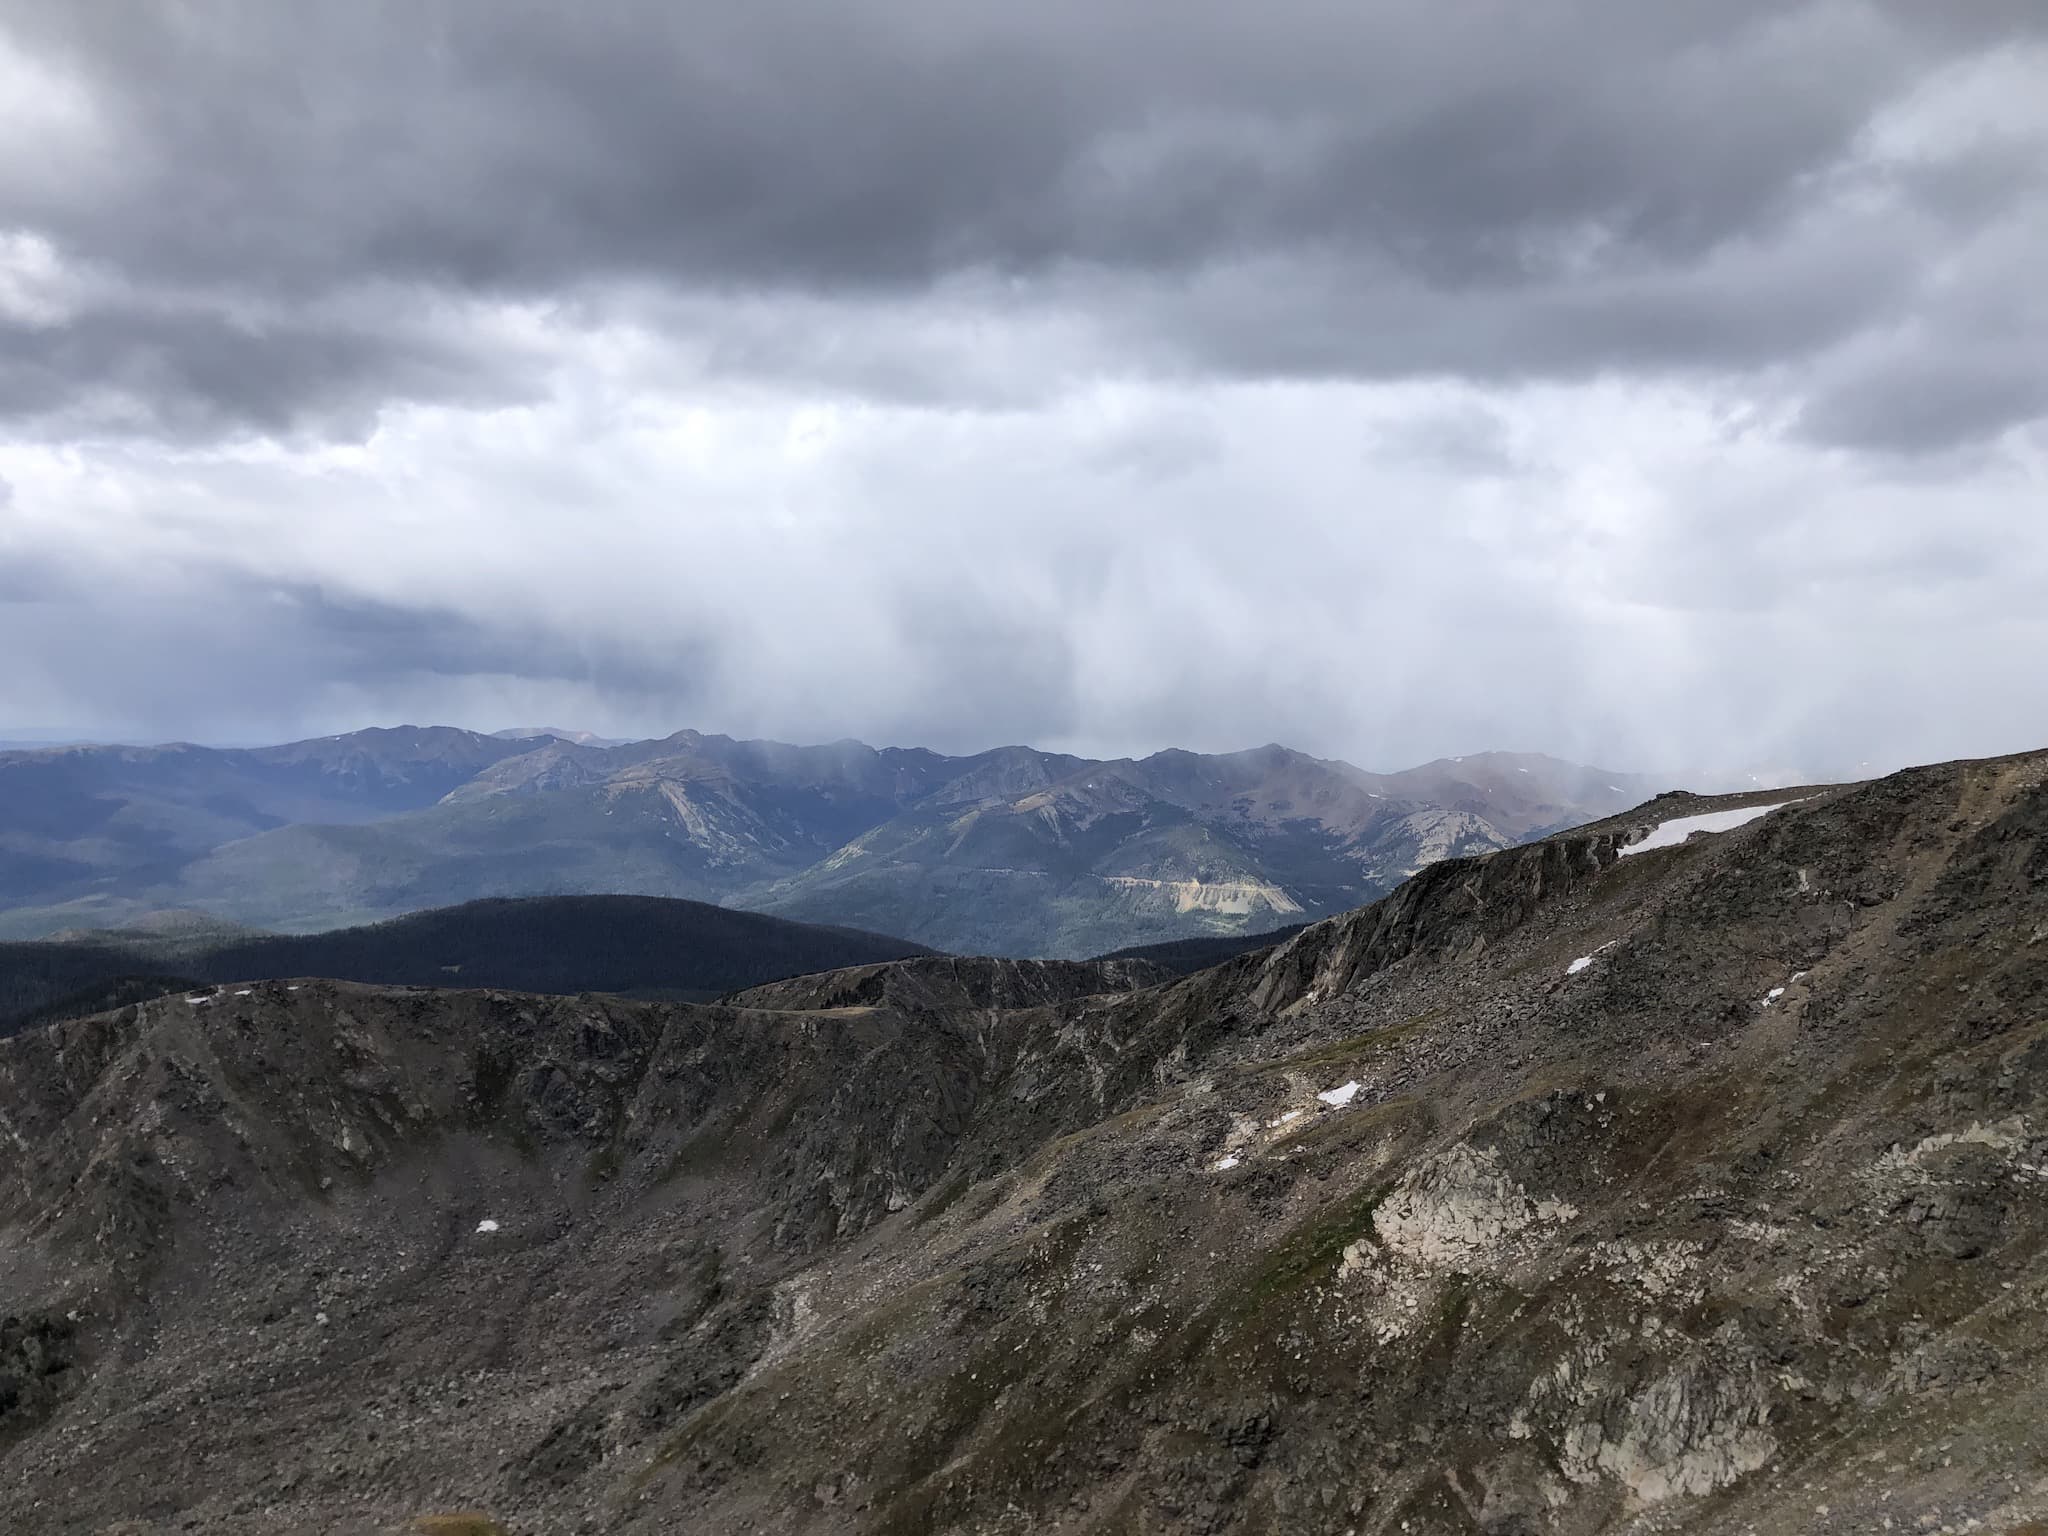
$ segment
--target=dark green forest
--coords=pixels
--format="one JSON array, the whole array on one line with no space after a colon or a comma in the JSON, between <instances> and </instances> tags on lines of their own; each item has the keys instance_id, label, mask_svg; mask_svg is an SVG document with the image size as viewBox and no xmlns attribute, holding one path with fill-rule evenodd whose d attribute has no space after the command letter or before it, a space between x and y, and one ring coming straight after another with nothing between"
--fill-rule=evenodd
<instances>
[{"instance_id":1,"label":"dark green forest","mask_svg":"<svg viewBox=\"0 0 2048 1536\"><path fill-rule=\"evenodd\" d=\"M196 985L309 976L385 984L478 987L557 993L600 991L691 1002L798 974L934 952L911 942L851 929L807 924L685 900L652 897L603 895L480 900L369 925L309 935L182 939L140 934L0 944L0 1036L57 1018L74 1017Z\"/></svg>"},{"instance_id":2,"label":"dark green forest","mask_svg":"<svg viewBox=\"0 0 2048 1536\"><path fill-rule=\"evenodd\" d=\"M1242 954L1277 946L1301 931L1310 924L1298 923L1284 927L1251 934L1206 936L1127 947L1095 957L1104 960L1147 960L1182 975L1213 967Z\"/></svg>"}]
</instances>

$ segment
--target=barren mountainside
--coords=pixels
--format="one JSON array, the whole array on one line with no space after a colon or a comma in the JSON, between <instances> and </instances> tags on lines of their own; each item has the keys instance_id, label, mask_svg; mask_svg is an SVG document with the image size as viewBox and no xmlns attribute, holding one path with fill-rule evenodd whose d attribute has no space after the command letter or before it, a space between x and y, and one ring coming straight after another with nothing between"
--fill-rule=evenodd
<instances>
[{"instance_id":1,"label":"barren mountainside","mask_svg":"<svg viewBox=\"0 0 2048 1536\"><path fill-rule=\"evenodd\" d=\"M2034 1532L2048 1506L2048 755L1941 766L1821 791L1688 841L1657 826L1769 801L1673 798L1523 847L1433 863L1379 901L1177 982L1137 965L919 959L771 985L704 1006L271 981L153 1002L0 1043L0 1365L0 1530L31 1532L783 1532L1719 1533Z\"/></svg>"}]
</instances>

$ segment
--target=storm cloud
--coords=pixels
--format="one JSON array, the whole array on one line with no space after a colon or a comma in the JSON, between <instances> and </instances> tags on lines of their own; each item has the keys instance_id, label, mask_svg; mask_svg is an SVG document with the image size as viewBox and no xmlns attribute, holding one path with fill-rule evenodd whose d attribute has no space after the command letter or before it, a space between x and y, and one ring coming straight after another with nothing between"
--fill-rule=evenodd
<instances>
[{"instance_id":1,"label":"storm cloud","mask_svg":"<svg viewBox=\"0 0 2048 1536\"><path fill-rule=\"evenodd\" d=\"M257 737L425 714L491 726L544 717L615 732L701 727L974 745L1012 738L1101 750L1282 740L1380 765L1487 745L1534 746L1634 767L1855 764L2036 744L2048 689L2018 657L2040 653L2048 567L2041 469L2048 401L2048 24L2035 4L1784 3L1160 4L385 4L57 6L0 2L0 485L0 639L19 660L0 684L0 724Z\"/></svg>"}]
</instances>

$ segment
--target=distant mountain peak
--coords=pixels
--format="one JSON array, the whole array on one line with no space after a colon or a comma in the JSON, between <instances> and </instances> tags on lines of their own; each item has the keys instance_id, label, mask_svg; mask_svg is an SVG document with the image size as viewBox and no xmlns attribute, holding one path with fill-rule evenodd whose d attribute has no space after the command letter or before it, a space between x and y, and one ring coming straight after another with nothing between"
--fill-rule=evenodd
<instances>
[{"instance_id":1,"label":"distant mountain peak","mask_svg":"<svg viewBox=\"0 0 2048 1536\"><path fill-rule=\"evenodd\" d=\"M1535 754L1479 753L1381 774L1270 742L1220 755L1170 747L1141 758L1093 759L1012 743L962 757L844 740L812 746L687 730L624 744L557 727L512 727L486 735L449 727L395 725L258 749L138 748L0 757L0 845L19 852L0 871L0 937L126 923L155 908L191 908L255 926L305 931L483 897L601 891L691 898L888 933L950 950L1073 957L1140 943L1245 933L1280 914L1320 916L1357 906L1436 858L1497 848L1624 809L1658 786ZM110 816L162 831L154 844L106 836Z\"/></svg>"},{"instance_id":2,"label":"distant mountain peak","mask_svg":"<svg viewBox=\"0 0 2048 1536\"><path fill-rule=\"evenodd\" d=\"M525 741L551 738L579 745L606 747L624 745L626 739L602 737L590 731L541 726L537 727L512 727L488 733L495 740Z\"/></svg>"}]
</instances>

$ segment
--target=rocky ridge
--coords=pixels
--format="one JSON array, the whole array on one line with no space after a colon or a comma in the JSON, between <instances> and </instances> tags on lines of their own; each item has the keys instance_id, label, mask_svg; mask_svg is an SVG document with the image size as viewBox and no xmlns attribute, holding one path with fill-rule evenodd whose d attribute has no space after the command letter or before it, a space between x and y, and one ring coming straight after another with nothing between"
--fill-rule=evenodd
<instances>
[{"instance_id":1,"label":"rocky ridge","mask_svg":"<svg viewBox=\"0 0 2048 1536\"><path fill-rule=\"evenodd\" d=\"M702 1007L278 982L153 1003L0 1042L0 1136L21 1154L0 1176L0 1526L27 1531L381 1531L477 1509L514 1531L1636 1533L2027 1530L2048 1517L2048 1310L2048 757L2035 754L1811 792L1738 828L1623 857L1658 822L1739 802L1675 798L1527 847L1430 866L1380 902L1170 985L1137 971L918 960L777 984Z\"/></svg>"}]
</instances>

